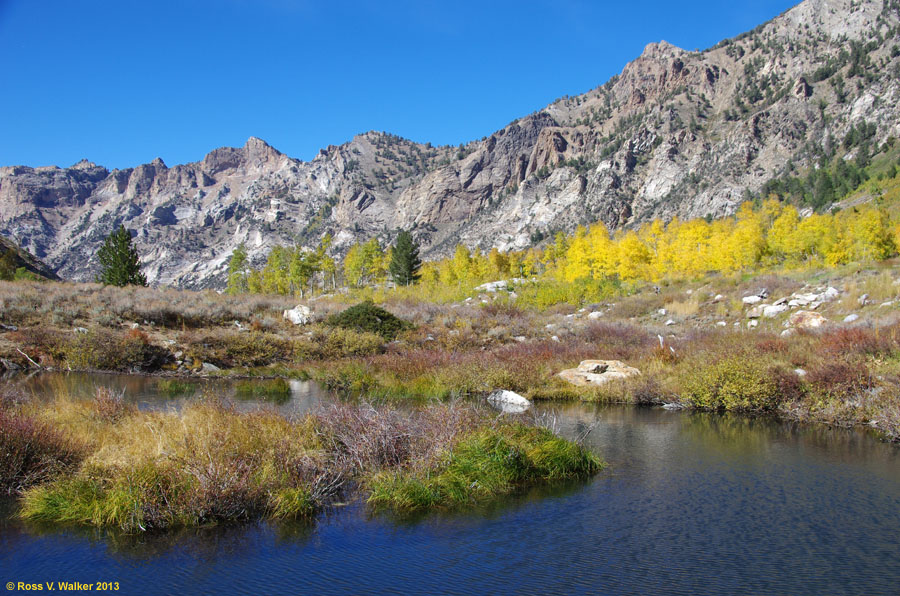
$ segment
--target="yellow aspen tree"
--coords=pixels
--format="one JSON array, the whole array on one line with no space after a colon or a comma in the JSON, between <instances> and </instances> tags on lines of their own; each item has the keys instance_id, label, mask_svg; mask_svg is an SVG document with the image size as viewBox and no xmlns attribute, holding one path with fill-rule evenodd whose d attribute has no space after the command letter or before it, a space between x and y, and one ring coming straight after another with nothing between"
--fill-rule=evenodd
<instances>
[{"instance_id":1,"label":"yellow aspen tree","mask_svg":"<svg viewBox=\"0 0 900 596\"><path fill-rule=\"evenodd\" d=\"M587 230L582 226L578 226L573 237L568 243L568 247L565 256L565 265L563 269L563 279L566 281L572 281L583 278L590 278L592 271L591 264L590 245L587 236Z\"/></svg>"}]
</instances>

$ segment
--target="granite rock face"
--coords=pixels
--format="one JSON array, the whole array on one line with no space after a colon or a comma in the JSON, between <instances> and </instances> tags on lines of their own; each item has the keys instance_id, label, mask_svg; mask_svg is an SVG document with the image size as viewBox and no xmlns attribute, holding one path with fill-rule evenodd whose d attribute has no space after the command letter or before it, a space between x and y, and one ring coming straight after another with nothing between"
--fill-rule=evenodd
<instances>
[{"instance_id":1,"label":"granite rock face","mask_svg":"<svg viewBox=\"0 0 900 596\"><path fill-rule=\"evenodd\" d=\"M238 243L245 243L252 264L259 264L273 244L315 245L326 231L334 235L333 251L341 254L351 243L377 236L391 242L398 229L411 229L427 257L449 255L459 241L476 248L522 249L556 232L602 219L612 229L637 225L652 218L722 216L734 212L748 190L757 192L765 182L788 171L814 165L814 147L838 147L851 128L865 122L876 125L872 146L900 136L900 55L897 51L900 9L894 0L808 0L748 33L701 52L682 50L665 42L653 43L606 84L578 96L563 98L487 136L459 147L437 147L378 132L363 133L345 144L324 148L312 161L295 160L253 137L241 148L218 148L197 162L169 167L159 159L132 169L110 171L85 160L68 168L0 167L0 231L68 279L92 279L97 269L96 253L106 235L121 223L134 230L149 282L197 288L224 286L228 259ZM854 47L866 56L854 66L849 56Z\"/></svg>"}]
</instances>

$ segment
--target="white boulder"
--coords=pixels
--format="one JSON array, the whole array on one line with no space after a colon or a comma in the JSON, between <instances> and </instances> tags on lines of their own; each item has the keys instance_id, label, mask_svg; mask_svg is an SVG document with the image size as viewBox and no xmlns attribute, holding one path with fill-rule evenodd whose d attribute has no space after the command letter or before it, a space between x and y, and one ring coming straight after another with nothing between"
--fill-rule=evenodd
<instances>
[{"instance_id":1,"label":"white boulder","mask_svg":"<svg viewBox=\"0 0 900 596\"><path fill-rule=\"evenodd\" d=\"M304 305L297 305L295 308L283 311L283 317L296 325L307 325L311 320L312 312L310 308Z\"/></svg>"},{"instance_id":2,"label":"white boulder","mask_svg":"<svg viewBox=\"0 0 900 596\"><path fill-rule=\"evenodd\" d=\"M490 394L487 398L488 403L492 406L506 413L519 413L524 412L530 408L532 404L528 399L514 392L506 390L497 390Z\"/></svg>"}]
</instances>

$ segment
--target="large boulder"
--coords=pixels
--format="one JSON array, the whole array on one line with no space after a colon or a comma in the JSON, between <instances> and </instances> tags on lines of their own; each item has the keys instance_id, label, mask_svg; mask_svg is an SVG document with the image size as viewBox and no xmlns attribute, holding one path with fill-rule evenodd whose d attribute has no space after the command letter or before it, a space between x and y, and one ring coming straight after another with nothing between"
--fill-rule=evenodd
<instances>
[{"instance_id":1,"label":"large boulder","mask_svg":"<svg viewBox=\"0 0 900 596\"><path fill-rule=\"evenodd\" d=\"M577 386L601 386L613 380L630 378L641 374L638 369L626 365L622 362L615 360L584 360L576 368L564 370L558 373L559 377Z\"/></svg>"},{"instance_id":2,"label":"large boulder","mask_svg":"<svg viewBox=\"0 0 900 596\"><path fill-rule=\"evenodd\" d=\"M809 311L797 311L790 316L788 323L791 326L797 328L817 328L822 326L828 321L824 316L817 312Z\"/></svg>"},{"instance_id":3,"label":"large boulder","mask_svg":"<svg viewBox=\"0 0 900 596\"><path fill-rule=\"evenodd\" d=\"M489 404L505 413L521 413L529 409L532 405L530 401L524 397L514 392L506 390L497 390L490 394L487 399Z\"/></svg>"},{"instance_id":4,"label":"large boulder","mask_svg":"<svg viewBox=\"0 0 900 596\"><path fill-rule=\"evenodd\" d=\"M297 305L295 308L283 311L283 317L296 325L307 325L311 320L312 313L309 307L302 305Z\"/></svg>"}]
</instances>

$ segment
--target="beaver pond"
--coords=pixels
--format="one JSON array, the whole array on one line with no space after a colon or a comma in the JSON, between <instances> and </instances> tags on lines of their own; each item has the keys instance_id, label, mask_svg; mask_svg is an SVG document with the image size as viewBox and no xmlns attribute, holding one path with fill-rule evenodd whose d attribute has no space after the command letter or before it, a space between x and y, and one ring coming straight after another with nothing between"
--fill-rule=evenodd
<instances>
[{"instance_id":1,"label":"beaver pond","mask_svg":"<svg viewBox=\"0 0 900 596\"><path fill-rule=\"evenodd\" d=\"M135 535L94 528L28 524L15 517L16 501L0 500L0 568L5 582L119 582L120 592L145 594L198 593L483 593L724 594L896 594L900 581L900 449L861 432L746 417L623 406L539 403L536 409L553 418L563 437L580 438L610 465L590 480L536 488L475 509L404 516L375 512L359 501L328 509L313 521L241 523ZM161 387L156 378L81 374L46 374L15 381L39 397L63 390L75 396L91 397L97 386L111 387L143 409L178 408L204 390L200 387ZM213 390L233 398L239 408L273 407L284 413L302 413L336 398L310 382L291 382L289 394L275 398L242 393L234 382L214 381Z\"/></svg>"}]
</instances>

